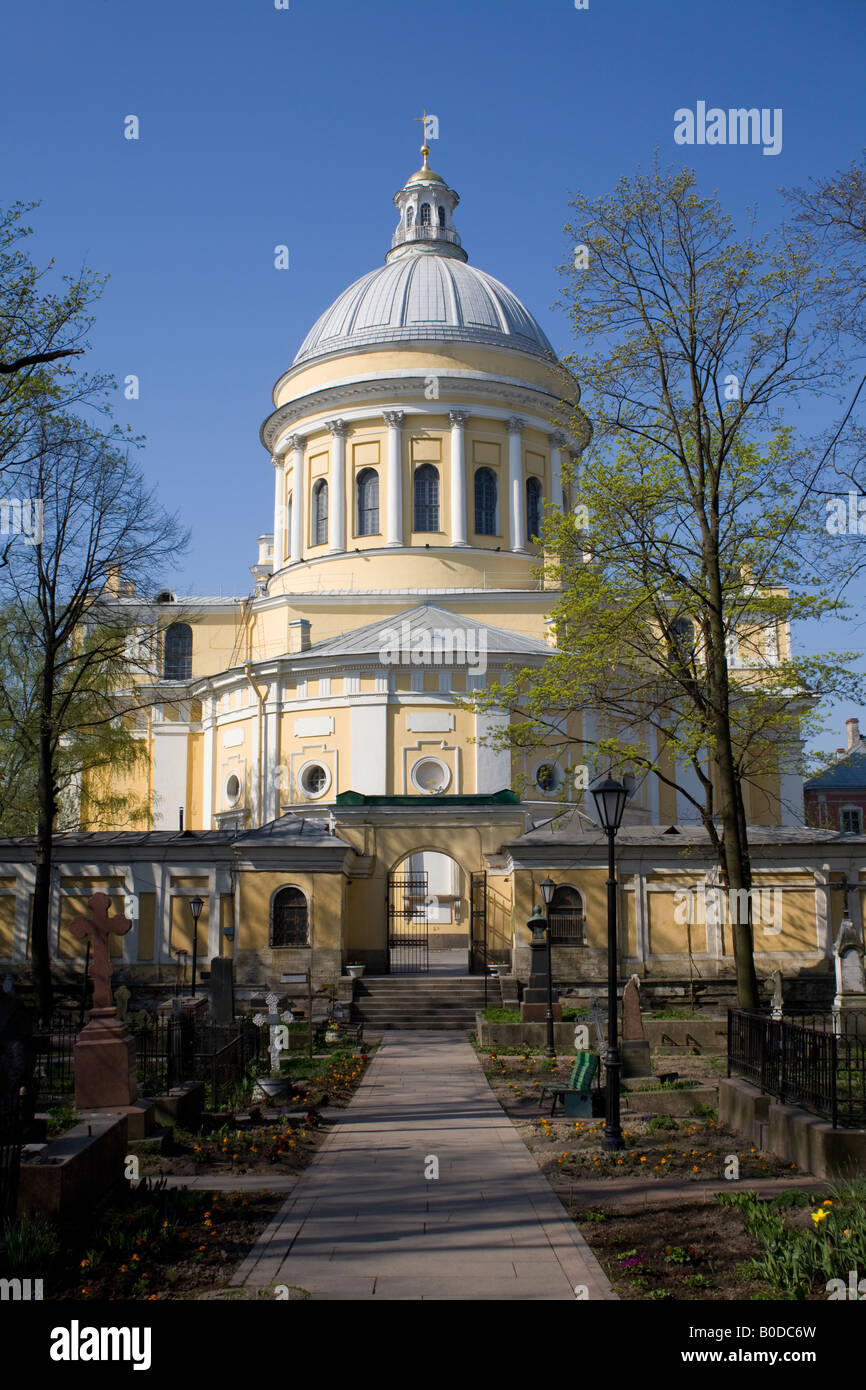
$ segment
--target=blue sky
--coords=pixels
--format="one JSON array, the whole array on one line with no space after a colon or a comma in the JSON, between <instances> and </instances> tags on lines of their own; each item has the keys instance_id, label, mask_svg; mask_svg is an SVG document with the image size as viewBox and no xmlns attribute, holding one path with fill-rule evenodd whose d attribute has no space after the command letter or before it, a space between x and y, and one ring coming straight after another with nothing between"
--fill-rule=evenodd
<instances>
[{"instance_id":1,"label":"blue sky","mask_svg":"<svg viewBox=\"0 0 866 1390\"><path fill-rule=\"evenodd\" d=\"M725 5L669 0L595 0L582 12L569 0L438 0L435 5L393 0L290 0L286 11L269 0L148 0L147 5L45 0L4 15L4 76L0 120L3 200L40 199L31 254L72 273L85 263L112 277L97 312L91 363L117 376L139 375L141 399L129 403L117 392L117 415L148 439L141 463L193 529L193 546L172 582L183 593L248 593L257 533L271 530L273 471L257 437L275 379L288 367L309 326L347 284L383 260L396 219L392 196L419 163L420 125L412 120L426 107L441 123L430 162L462 196L455 218L471 261L503 280L528 304L560 352L572 349L568 320L555 309L571 190L602 194L659 151L664 163L694 165L704 193L716 189L735 221L753 204L769 229L783 213L779 190L848 165L864 143L862 58L866 48L866 7L861 0L731 0ZM674 110L697 102L784 109L782 153L765 157L759 147L678 147L673 143ZM139 116L140 140L123 139L124 117ZM275 270L273 248L289 245L290 270ZM861 645L862 630L840 633L836 646Z\"/></svg>"}]
</instances>

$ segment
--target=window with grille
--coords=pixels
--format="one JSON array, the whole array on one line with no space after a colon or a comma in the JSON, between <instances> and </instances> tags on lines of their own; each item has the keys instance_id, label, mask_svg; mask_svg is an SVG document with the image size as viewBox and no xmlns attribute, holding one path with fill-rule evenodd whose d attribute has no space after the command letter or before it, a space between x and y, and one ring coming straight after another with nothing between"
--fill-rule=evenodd
<instances>
[{"instance_id":1,"label":"window with grille","mask_svg":"<svg viewBox=\"0 0 866 1390\"><path fill-rule=\"evenodd\" d=\"M497 535L496 517L497 505L497 481L495 473L489 467L478 468L475 474L475 530L478 535Z\"/></svg>"},{"instance_id":2,"label":"window with grille","mask_svg":"<svg viewBox=\"0 0 866 1390\"><path fill-rule=\"evenodd\" d=\"M570 885L559 885L554 892L550 908L551 940L566 944L581 945L586 943L586 924L582 896L578 890Z\"/></svg>"},{"instance_id":3,"label":"window with grille","mask_svg":"<svg viewBox=\"0 0 866 1390\"><path fill-rule=\"evenodd\" d=\"M192 662L192 629L188 624L174 623L165 629L164 646L163 678L167 680L187 680L191 678Z\"/></svg>"},{"instance_id":4,"label":"window with grille","mask_svg":"<svg viewBox=\"0 0 866 1390\"><path fill-rule=\"evenodd\" d=\"M439 472L432 464L423 464L416 471L414 479L414 531L419 532L437 532L439 528Z\"/></svg>"},{"instance_id":5,"label":"window with grille","mask_svg":"<svg viewBox=\"0 0 866 1390\"><path fill-rule=\"evenodd\" d=\"M279 891L273 901L271 936L271 947L306 947L309 943L309 923L306 899L300 889L289 887Z\"/></svg>"},{"instance_id":6,"label":"window with grille","mask_svg":"<svg viewBox=\"0 0 866 1390\"><path fill-rule=\"evenodd\" d=\"M420 210L420 224L428 227L431 223L431 208L429 203L422 203Z\"/></svg>"},{"instance_id":7,"label":"window with grille","mask_svg":"<svg viewBox=\"0 0 866 1390\"><path fill-rule=\"evenodd\" d=\"M316 483L313 492L313 545L327 544L328 536L328 485L326 481L321 480Z\"/></svg>"},{"instance_id":8,"label":"window with grille","mask_svg":"<svg viewBox=\"0 0 866 1390\"><path fill-rule=\"evenodd\" d=\"M540 535L542 524L542 486L539 478L531 477L526 481L526 515L527 539L530 543Z\"/></svg>"},{"instance_id":9,"label":"window with grille","mask_svg":"<svg viewBox=\"0 0 866 1390\"><path fill-rule=\"evenodd\" d=\"M357 504L357 533L360 537L379 534L379 479L376 470L369 468L361 471L356 480Z\"/></svg>"},{"instance_id":10,"label":"window with grille","mask_svg":"<svg viewBox=\"0 0 866 1390\"><path fill-rule=\"evenodd\" d=\"M856 833L860 833L862 824L862 815L859 809L850 808L841 810L841 829L843 832Z\"/></svg>"},{"instance_id":11,"label":"window with grille","mask_svg":"<svg viewBox=\"0 0 866 1390\"><path fill-rule=\"evenodd\" d=\"M438 209L438 220L440 228L445 226L445 209L441 205Z\"/></svg>"}]
</instances>

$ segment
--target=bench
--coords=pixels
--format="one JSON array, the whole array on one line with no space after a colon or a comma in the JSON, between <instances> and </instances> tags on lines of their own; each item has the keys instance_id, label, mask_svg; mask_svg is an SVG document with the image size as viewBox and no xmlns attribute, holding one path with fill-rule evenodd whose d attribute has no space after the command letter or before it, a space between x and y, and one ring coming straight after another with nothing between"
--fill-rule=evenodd
<instances>
[{"instance_id":1,"label":"bench","mask_svg":"<svg viewBox=\"0 0 866 1390\"><path fill-rule=\"evenodd\" d=\"M561 1098L563 1102L563 1114L571 1118L592 1116L591 1086L599 1064L599 1058L595 1053L585 1052L578 1052L572 1067L568 1083L544 1083L540 1091L540 1104L546 1094L552 1095L551 1116L554 1114L557 1101Z\"/></svg>"}]
</instances>

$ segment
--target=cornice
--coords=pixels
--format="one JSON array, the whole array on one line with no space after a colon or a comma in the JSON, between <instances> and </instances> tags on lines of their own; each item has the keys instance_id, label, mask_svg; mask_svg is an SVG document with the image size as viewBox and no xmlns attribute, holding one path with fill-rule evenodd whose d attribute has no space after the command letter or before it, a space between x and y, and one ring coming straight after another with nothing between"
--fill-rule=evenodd
<instances>
[{"instance_id":1,"label":"cornice","mask_svg":"<svg viewBox=\"0 0 866 1390\"><path fill-rule=\"evenodd\" d=\"M326 428L333 411L350 409L353 402L370 408L370 414L386 414L375 409L380 402L393 410L397 404L405 414L443 414L452 409L462 409L455 399L462 395L496 403L511 416L516 406L541 419L538 428L548 431L560 423L557 417L563 408L571 412L569 404L542 387L515 384L483 375L457 375L434 373L438 380L439 399L431 401L424 395L429 375L392 376L367 379L353 383L330 385L303 395L281 406L266 419L261 428L260 438L268 453L283 452L287 443L279 437L309 416L316 416L316 420L297 434L306 434ZM575 435L572 444L577 453L582 446Z\"/></svg>"}]
</instances>

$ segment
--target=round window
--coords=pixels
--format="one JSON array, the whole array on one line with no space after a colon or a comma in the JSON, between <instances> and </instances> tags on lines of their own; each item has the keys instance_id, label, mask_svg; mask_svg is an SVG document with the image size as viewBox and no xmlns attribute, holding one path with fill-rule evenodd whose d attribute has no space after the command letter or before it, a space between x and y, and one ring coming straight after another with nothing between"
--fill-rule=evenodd
<instances>
[{"instance_id":1,"label":"round window","mask_svg":"<svg viewBox=\"0 0 866 1390\"><path fill-rule=\"evenodd\" d=\"M237 775L233 774L227 779L225 791L227 799L231 804L235 804L240 799L241 787L240 781Z\"/></svg>"},{"instance_id":2,"label":"round window","mask_svg":"<svg viewBox=\"0 0 866 1390\"><path fill-rule=\"evenodd\" d=\"M544 793L552 793L558 790L562 784L563 774L559 764L555 762L542 762L537 767L534 774L536 786Z\"/></svg>"},{"instance_id":3,"label":"round window","mask_svg":"<svg viewBox=\"0 0 866 1390\"><path fill-rule=\"evenodd\" d=\"M419 791L429 794L441 793L449 785L451 774L447 766L440 759L430 758L424 758L414 765L411 774L411 779L414 785Z\"/></svg>"},{"instance_id":4,"label":"round window","mask_svg":"<svg viewBox=\"0 0 866 1390\"><path fill-rule=\"evenodd\" d=\"M310 763L303 768L300 775L300 784L302 792L309 797L318 797L330 786L330 777L327 769L320 764Z\"/></svg>"}]
</instances>

